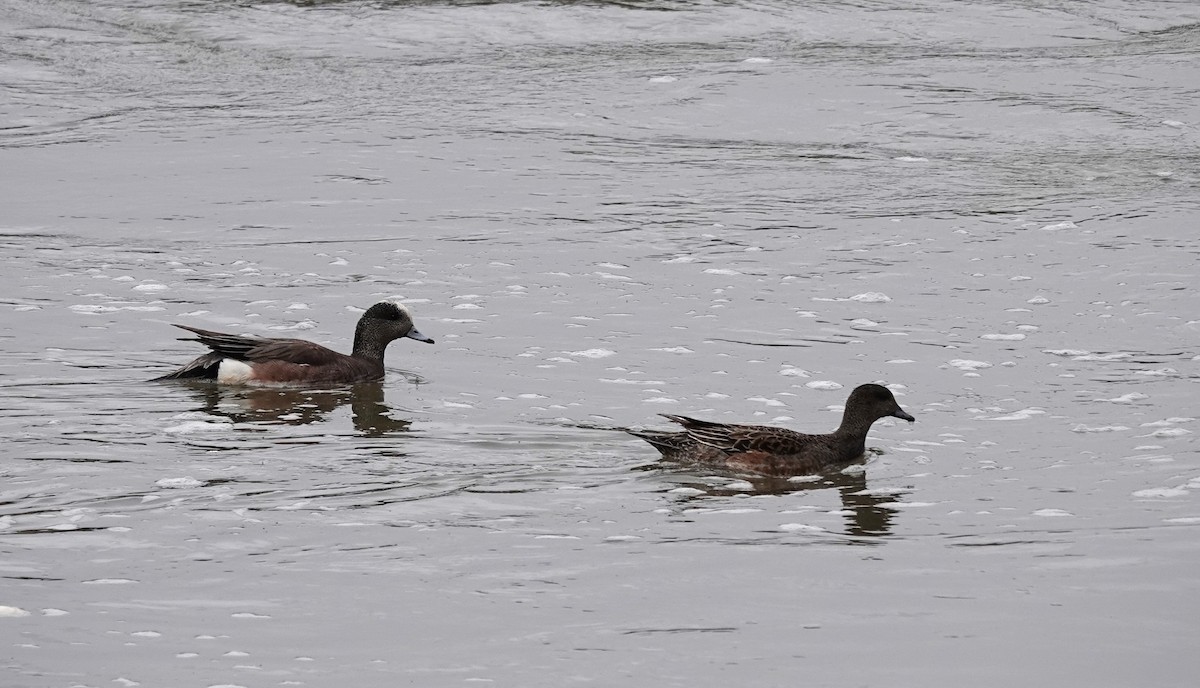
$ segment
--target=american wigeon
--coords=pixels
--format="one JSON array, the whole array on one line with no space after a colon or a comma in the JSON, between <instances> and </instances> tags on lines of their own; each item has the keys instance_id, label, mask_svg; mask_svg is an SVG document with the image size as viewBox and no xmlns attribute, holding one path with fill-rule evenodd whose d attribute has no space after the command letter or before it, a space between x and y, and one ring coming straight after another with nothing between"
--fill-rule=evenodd
<instances>
[{"instance_id":1,"label":"american wigeon","mask_svg":"<svg viewBox=\"0 0 1200 688\"><path fill-rule=\"evenodd\" d=\"M683 426L684 432L626 430L653 445L668 460L723 464L731 468L768 475L800 475L842 466L863 456L867 433L875 420L890 416L913 422L914 418L900 407L889 389L878 384L864 384L853 390L846 403L841 424L833 433L818 435L804 434L780 427L716 423L677 415L661 414L666 418Z\"/></svg>"},{"instance_id":2,"label":"american wigeon","mask_svg":"<svg viewBox=\"0 0 1200 688\"><path fill-rule=\"evenodd\" d=\"M309 341L289 338L267 338L220 333L182 325L174 325L196 334L198 338L181 341L199 341L212 351L197 358L178 370L152 380L210 379L223 384L281 383L286 384L349 384L383 379L384 375L384 352L391 341L405 337L428 343L435 342L415 329L409 310L404 305L386 301L375 304L365 311L357 323L352 353L346 355Z\"/></svg>"}]
</instances>

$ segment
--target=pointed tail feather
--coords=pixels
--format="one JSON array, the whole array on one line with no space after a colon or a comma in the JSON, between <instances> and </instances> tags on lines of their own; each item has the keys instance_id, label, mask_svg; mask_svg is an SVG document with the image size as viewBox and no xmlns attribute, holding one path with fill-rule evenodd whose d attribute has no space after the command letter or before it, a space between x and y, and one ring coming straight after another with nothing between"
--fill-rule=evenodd
<instances>
[{"instance_id":1,"label":"pointed tail feather","mask_svg":"<svg viewBox=\"0 0 1200 688\"><path fill-rule=\"evenodd\" d=\"M184 379L217 379L220 364L224 357L214 353L208 353L194 360L177 370L162 376L151 379L150 382Z\"/></svg>"}]
</instances>

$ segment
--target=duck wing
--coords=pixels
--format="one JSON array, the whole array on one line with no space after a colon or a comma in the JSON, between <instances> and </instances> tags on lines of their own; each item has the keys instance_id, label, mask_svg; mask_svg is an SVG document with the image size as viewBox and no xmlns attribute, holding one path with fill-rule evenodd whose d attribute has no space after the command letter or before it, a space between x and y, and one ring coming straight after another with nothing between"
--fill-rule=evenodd
<instances>
[{"instance_id":1,"label":"duck wing","mask_svg":"<svg viewBox=\"0 0 1200 688\"><path fill-rule=\"evenodd\" d=\"M188 339L184 341L197 341L211 349L214 354L224 357L253 362L276 361L313 366L330 364L342 359L343 355L316 343L298 339L280 338L270 338L222 333L183 325L174 325L197 335L196 339Z\"/></svg>"},{"instance_id":2,"label":"duck wing","mask_svg":"<svg viewBox=\"0 0 1200 688\"><path fill-rule=\"evenodd\" d=\"M758 453L776 455L790 455L802 452L806 446L816 441L815 437L783 428L767 426L716 423L677 415L661 414L666 418L683 426L687 433L688 437L701 444L718 449L729 455L748 453Z\"/></svg>"}]
</instances>

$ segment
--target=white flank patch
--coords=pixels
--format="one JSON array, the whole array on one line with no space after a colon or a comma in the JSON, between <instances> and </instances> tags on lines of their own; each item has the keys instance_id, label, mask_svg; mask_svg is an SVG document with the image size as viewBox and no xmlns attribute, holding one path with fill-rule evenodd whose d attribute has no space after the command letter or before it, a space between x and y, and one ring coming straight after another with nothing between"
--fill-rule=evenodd
<instances>
[{"instance_id":1,"label":"white flank patch","mask_svg":"<svg viewBox=\"0 0 1200 688\"><path fill-rule=\"evenodd\" d=\"M228 358L222 360L219 366L217 379L218 383L225 384L242 384L251 380L253 375L253 370L250 365L243 362Z\"/></svg>"}]
</instances>

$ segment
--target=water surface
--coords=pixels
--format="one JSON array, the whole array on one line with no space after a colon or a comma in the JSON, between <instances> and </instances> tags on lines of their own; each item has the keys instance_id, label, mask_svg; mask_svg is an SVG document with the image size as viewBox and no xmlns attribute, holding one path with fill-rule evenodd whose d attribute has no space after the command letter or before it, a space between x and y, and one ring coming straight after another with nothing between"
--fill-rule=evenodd
<instances>
[{"instance_id":1,"label":"water surface","mask_svg":"<svg viewBox=\"0 0 1200 688\"><path fill-rule=\"evenodd\" d=\"M1197 431L1197 70L1200 10L1178 3L748 3L364 3L16 2L0 13L5 97L0 104L0 284L0 432L0 661L12 687L103 686L788 685L1101 685L1192 686L1200 477ZM917 424L877 423L864 467L814 480L781 481L657 463L655 450L618 428L668 425L657 412L830 431L852 386L888 382ZM437 346L395 342L385 383L335 390L231 390L143 382L199 354L169 323L318 341L346 351L360 310L385 297L405 300Z\"/></svg>"}]
</instances>

